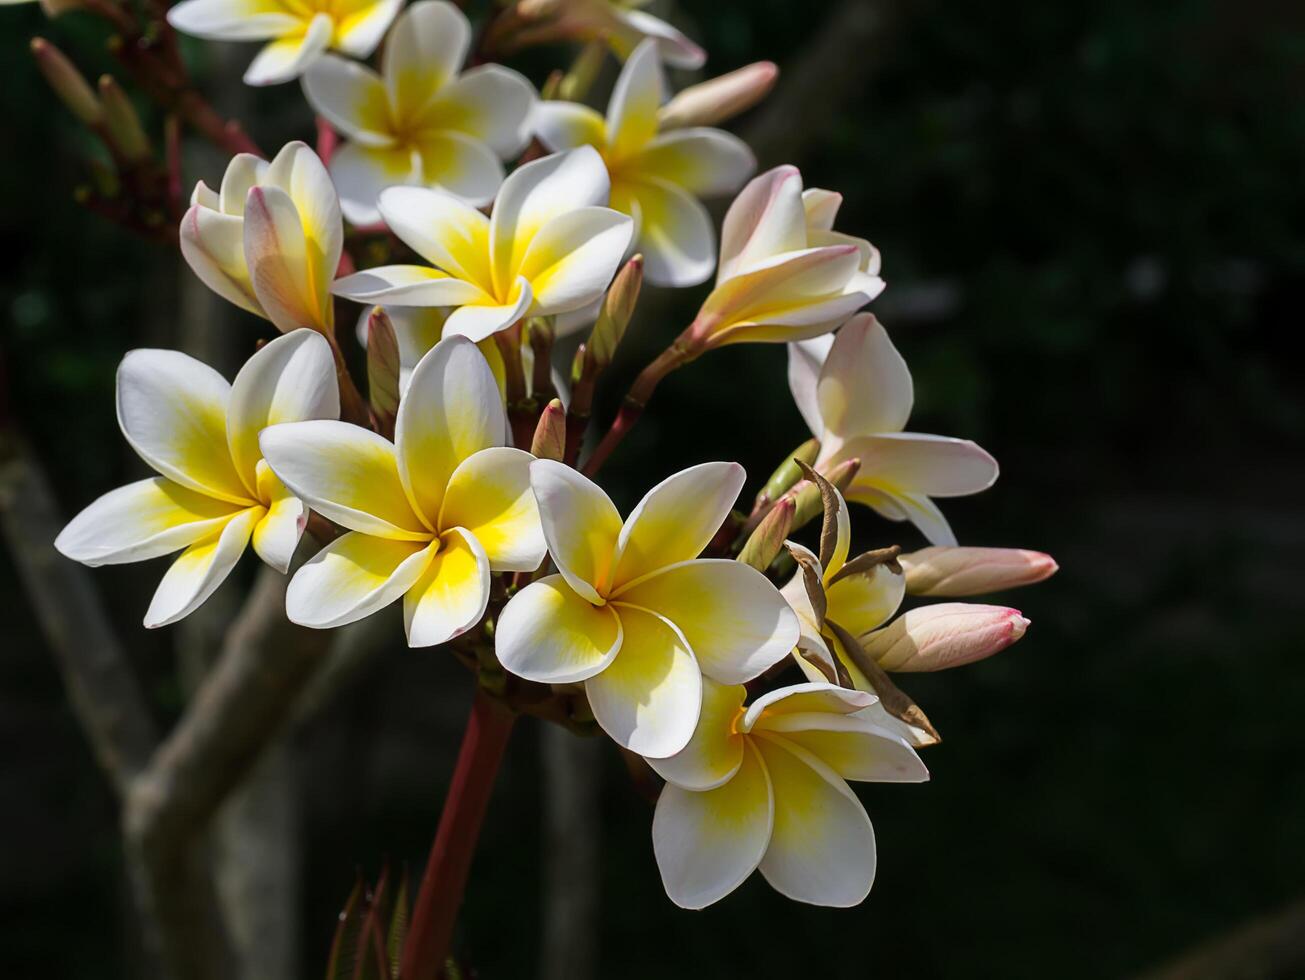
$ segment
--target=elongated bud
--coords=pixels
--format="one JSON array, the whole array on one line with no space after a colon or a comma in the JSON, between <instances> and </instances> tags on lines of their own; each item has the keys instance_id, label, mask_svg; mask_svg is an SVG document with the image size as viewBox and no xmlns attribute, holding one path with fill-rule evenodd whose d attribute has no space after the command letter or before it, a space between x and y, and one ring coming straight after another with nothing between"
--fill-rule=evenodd
<instances>
[{"instance_id":1,"label":"elongated bud","mask_svg":"<svg viewBox=\"0 0 1305 980\"><path fill-rule=\"evenodd\" d=\"M58 17L65 13L84 8L83 0L40 0L39 4L44 14L51 19Z\"/></svg>"},{"instance_id":2,"label":"elongated bud","mask_svg":"<svg viewBox=\"0 0 1305 980\"><path fill-rule=\"evenodd\" d=\"M557 87L557 98L566 101L582 101L593 84L606 59L608 48L604 40L598 39L587 42Z\"/></svg>"},{"instance_id":3,"label":"elongated bud","mask_svg":"<svg viewBox=\"0 0 1305 980\"><path fill-rule=\"evenodd\" d=\"M762 100L775 85L779 71L773 62L761 61L688 87L676 95L660 109L658 116L661 130L692 126L711 126L731 118L747 110Z\"/></svg>"},{"instance_id":4,"label":"elongated bud","mask_svg":"<svg viewBox=\"0 0 1305 980\"><path fill-rule=\"evenodd\" d=\"M585 371L603 371L611 362L631 319L638 300L643 278L643 255L635 254L617 274L605 297L597 320L585 347Z\"/></svg>"},{"instance_id":5,"label":"elongated bud","mask_svg":"<svg viewBox=\"0 0 1305 980\"><path fill-rule=\"evenodd\" d=\"M560 399L554 398L545 407L539 419L529 452L537 458L560 461L564 458L566 434L566 413Z\"/></svg>"},{"instance_id":6,"label":"elongated bud","mask_svg":"<svg viewBox=\"0 0 1305 980\"><path fill-rule=\"evenodd\" d=\"M784 542L791 532L796 506L792 499L784 499L774 506L753 532L739 555L738 560L764 573L784 546Z\"/></svg>"},{"instance_id":7,"label":"elongated bud","mask_svg":"<svg viewBox=\"0 0 1305 980\"><path fill-rule=\"evenodd\" d=\"M1049 554L1021 549L954 547L930 547L912 553L901 555L899 560L906 574L906 589L910 594L938 597L966 597L1034 584L1046 580L1058 571L1058 563Z\"/></svg>"},{"instance_id":8,"label":"elongated bud","mask_svg":"<svg viewBox=\"0 0 1305 980\"><path fill-rule=\"evenodd\" d=\"M812 465L819 452L820 445L818 439L812 438L803 443L787 456L775 470L759 493L754 504L754 509L764 509L798 483L802 478L801 464Z\"/></svg>"},{"instance_id":9,"label":"elongated bud","mask_svg":"<svg viewBox=\"0 0 1305 980\"><path fill-rule=\"evenodd\" d=\"M391 318L383 307L377 307L369 316L367 330L367 366L369 407L375 429L388 438L392 437L400 398L400 356L397 338Z\"/></svg>"},{"instance_id":10,"label":"elongated bud","mask_svg":"<svg viewBox=\"0 0 1305 980\"><path fill-rule=\"evenodd\" d=\"M821 489L816 483L808 481L797 486L795 495L797 508L794 521L794 530L800 529L817 516L825 512L825 504ZM845 461L832 468L824 474L826 481L841 493L846 490L859 468L861 460L855 458Z\"/></svg>"},{"instance_id":11,"label":"elongated bud","mask_svg":"<svg viewBox=\"0 0 1305 980\"><path fill-rule=\"evenodd\" d=\"M104 125L110 139L124 160L130 163L138 163L148 158L151 153L150 142L139 117L127 94L113 77L104 74L99 80L99 92L104 114Z\"/></svg>"},{"instance_id":12,"label":"elongated bud","mask_svg":"<svg viewBox=\"0 0 1305 980\"><path fill-rule=\"evenodd\" d=\"M30 46L39 69L52 89L79 120L90 126L97 126L103 122L104 112L99 100L90 85L68 58L58 49L43 38L32 38Z\"/></svg>"},{"instance_id":13,"label":"elongated bud","mask_svg":"<svg viewBox=\"0 0 1305 980\"><path fill-rule=\"evenodd\" d=\"M1029 621L1014 608L968 603L943 603L910 610L885 627L859 637L864 649L884 670L908 672L938 671L981 660L1006 648L1021 638L1029 627Z\"/></svg>"}]
</instances>

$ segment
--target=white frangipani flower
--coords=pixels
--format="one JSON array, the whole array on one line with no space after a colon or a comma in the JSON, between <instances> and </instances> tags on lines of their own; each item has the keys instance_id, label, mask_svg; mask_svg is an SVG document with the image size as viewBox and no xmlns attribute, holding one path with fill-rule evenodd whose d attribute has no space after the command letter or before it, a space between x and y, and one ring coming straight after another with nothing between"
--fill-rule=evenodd
<instances>
[{"instance_id":1,"label":"white frangipani flower","mask_svg":"<svg viewBox=\"0 0 1305 980\"><path fill-rule=\"evenodd\" d=\"M386 41L380 75L362 64L332 55L322 57L306 71L302 79L305 95L313 109L349 138L331 157L330 172L340 193L344 215L353 225L372 225L382 220L376 204L380 191L392 185L415 185L442 188L478 208L491 202L505 175L500 159L518 154L528 138L527 122L536 99L532 85L522 75L500 65L486 64L460 74L472 37L466 15L446 0L423 0L409 7L397 20Z\"/></svg>"},{"instance_id":2,"label":"white frangipani flower","mask_svg":"<svg viewBox=\"0 0 1305 980\"><path fill-rule=\"evenodd\" d=\"M268 41L247 69L243 80L250 85L269 85L289 81L300 74L330 48L356 58L366 58L374 51L402 5L403 0L183 0L167 12L168 23L180 32L211 40L238 41Z\"/></svg>"},{"instance_id":3,"label":"white frangipani flower","mask_svg":"<svg viewBox=\"0 0 1305 980\"><path fill-rule=\"evenodd\" d=\"M92 566L132 562L161 556L183 549L161 581L143 622L150 628L178 621L203 603L224 580L249 543L268 565L286 572L308 517L307 509L273 474L259 452L258 433L269 424L338 417L339 399L332 353L326 340L313 330L300 329L269 342L244 365L232 385L203 363L176 351L140 349L127 353L117 375L117 413L120 426L131 447L159 476L132 483L102 496L77 515L59 534L54 546L66 556Z\"/></svg>"},{"instance_id":4,"label":"white frangipani flower","mask_svg":"<svg viewBox=\"0 0 1305 980\"><path fill-rule=\"evenodd\" d=\"M217 193L200 181L192 194L192 204L180 223L180 252L200 280L228 301L269 320L283 333L306 326L332 336L334 319L330 290L343 250L343 226L338 196L325 167L311 148L301 142L288 143L270 163L250 154L240 154L231 159Z\"/></svg>"},{"instance_id":5,"label":"white frangipani flower","mask_svg":"<svg viewBox=\"0 0 1305 980\"><path fill-rule=\"evenodd\" d=\"M599 154L587 146L530 162L514 171L503 183L490 218L447 192L416 187L393 187L382 192L378 208L391 231L433 266L395 265L366 270L336 281L335 293L360 302L399 306L455 307L444 325L444 336L463 335L477 342L527 317L566 313L589 306L605 292L628 246L633 229L631 218L607 207L610 183Z\"/></svg>"},{"instance_id":6,"label":"white frangipani flower","mask_svg":"<svg viewBox=\"0 0 1305 980\"><path fill-rule=\"evenodd\" d=\"M822 473L855 456L861 465L846 493L847 499L868 505L892 521L910 520L935 545L956 545L956 537L932 498L969 495L989 488L998 476L997 462L972 441L903 431L913 406L913 386L908 367L873 314L861 314L848 321L835 337L820 337L793 344L789 349L789 378L792 394L804 419L822 445L815 465Z\"/></svg>"},{"instance_id":7,"label":"white frangipani flower","mask_svg":"<svg viewBox=\"0 0 1305 980\"><path fill-rule=\"evenodd\" d=\"M924 782L929 773L910 744L898 733L882 726L869 710L878 700L872 695L823 683L806 683L769 692L745 709L746 688L704 681L701 717L689 745L672 758L647 760L668 781L658 800L653 823L654 852L668 896L681 908L702 909L731 893L758 868L773 888L792 899L822 906L849 907L860 903L870 891L876 870L876 841L868 815L846 781Z\"/></svg>"},{"instance_id":8,"label":"white frangipani flower","mask_svg":"<svg viewBox=\"0 0 1305 980\"><path fill-rule=\"evenodd\" d=\"M712 219L697 198L734 193L755 169L755 158L744 142L730 133L706 127L679 128L659 134L658 110L665 98L665 83L655 43L647 39L634 50L616 82L605 118L591 108L574 102L546 101L537 106L534 123L539 140L551 150L563 150L591 144L602 154L612 181L611 207L633 217L636 227L634 249L644 254L647 280L661 286L691 286L707 280L716 264L716 242Z\"/></svg>"},{"instance_id":9,"label":"white frangipani flower","mask_svg":"<svg viewBox=\"0 0 1305 980\"><path fill-rule=\"evenodd\" d=\"M441 644L473 627L483 617L489 597L491 571L533 571L542 561L546 549L529 477L530 453L504 446L508 424L497 386L484 357L468 339L452 336L433 347L416 367L399 406L393 443L368 429L342 422L307 422L269 427L259 440L272 470L319 514L349 529L298 570L287 589L286 608L291 621L313 628L330 628L363 619L403 596L406 634L411 647Z\"/></svg>"},{"instance_id":10,"label":"white frangipani flower","mask_svg":"<svg viewBox=\"0 0 1305 980\"><path fill-rule=\"evenodd\" d=\"M496 652L505 669L528 680L555 684L583 682L596 721L618 744L646 756L665 757L680 751L688 742L698 718L703 675L727 683L744 683L787 656L799 636L796 617L766 578L750 566L732 560L699 558L729 513L745 478L742 466L721 462L701 464L674 475L649 491L625 522L602 489L572 468L547 459L532 463L530 475L550 555L559 570L517 592L501 613L495 634Z\"/></svg>"},{"instance_id":11,"label":"white frangipani flower","mask_svg":"<svg viewBox=\"0 0 1305 980\"><path fill-rule=\"evenodd\" d=\"M716 286L704 302L690 332L696 343L707 348L742 342L778 342L799 340L831 331L883 290L878 252L868 241L831 231L841 196L818 188L803 192L801 173L793 166L780 166L751 180L731 205L723 223Z\"/></svg>"}]
</instances>

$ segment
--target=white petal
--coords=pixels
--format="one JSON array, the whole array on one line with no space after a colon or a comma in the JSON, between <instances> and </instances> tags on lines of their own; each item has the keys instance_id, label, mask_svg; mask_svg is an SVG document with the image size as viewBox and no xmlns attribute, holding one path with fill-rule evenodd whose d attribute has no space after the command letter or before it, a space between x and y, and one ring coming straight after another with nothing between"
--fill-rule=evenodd
<instances>
[{"instance_id":1,"label":"white petal","mask_svg":"<svg viewBox=\"0 0 1305 980\"><path fill-rule=\"evenodd\" d=\"M890 492L902 491L942 497L961 496L979 492L991 486L998 476L998 464L988 453L971 441L947 437L914 433L890 433L851 439L838 452L838 459L860 458L861 467L852 485L853 493L861 484L882 488Z\"/></svg>"},{"instance_id":2,"label":"white petal","mask_svg":"<svg viewBox=\"0 0 1305 980\"><path fill-rule=\"evenodd\" d=\"M671 24L644 11L614 8L612 12L618 24L636 36L650 37L656 40L662 59L669 65L690 71L700 69L706 62L706 52ZM628 46L630 41L617 37L613 41L623 41Z\"/></svg>"},{"instance_id":3,"label":"white petal","mask_svg":"<svg viewBox=\"0 0 1305 980\"><path fill-rule=\"evenodd\" d=\"M700 559L672 565L615 594L613 598L654 611L671 621L684 634L705 675L720 682L730 684L749 681L788 655L801 635L796 614L765 576L743 563L722 559ZM557 557L550 538L550 551Z\"/></svg>"},{"instance_id":4,"label":"white petal","mask_svg":"<svg viewBox=\"0 0 1305 980\"><path fill-rule=\"evenodd\" d=\"M606 132L609 149L617 159L632 156L649 143L656 134L658 127L657 112L665 98L665 86L656 41L648 40L639 44L628 58L615 84L606 115Z\"/></svg>"},{"instance_id":5,"label":"white petal","mask_svg":"<svg viewBox=\"0 0 1305 980\"><path fill-rule=\"evenodd\" d=\"M451 313L445 324L444 336L460 336L477 343L488 338L499 331L508 328L525 316L532 306L533 300L530 284L519 276L507 303L497 304L482 300L464 305Z\"/></svg>"},{"instance_id":6,"label":"white petal","mask_svg":"<svg viewBox=\"0 0 1305 980\"><path fill-rule=\"evenodd\" d=\"M822 713L827 714L851 714L871 706L877 701L877 697L870 693L841 687L822 681L793 685L769 691L757 698L748 708L739 725L741 731L750 732L755 728L764 728L767 719L786 714Z\"/></svg>"},{"instance_id":7,"label":"white petal","mask_svg":"<svg viewBox=\"0 0 1305 980\"><path fill-rule=\"evenodd\" d=\"M803 249L807 246L805 214L802 204L802 180L800 172L793 166L781 166L761 174L746 185L729 208L722 226L718 283L752 267L759 261L777 254Z\"/></svg>"},{"instance_id":8,"label":"white petal","mask_svg":"<svg viewBox=\"0 0 1305 980\"><path fill-rule=\"evenodd\" d=\"M554 153L585 145L603 148L607 140L604 117L590 107L572 102L550 100L537 103L531 120L536 136L545 147Z\"/></svg>"},{"instance_id":9,"label":"white petal","mask_svg":"<svg viewBox=\"0 0 1305 980\"><path fill-rule=\"evenodd\" d=\"M269 42L258 54L245 72L243 79L246 84L253 86L262 86L282 83L296 78L328 49L335 26L330 16L324 13L317 13L313 18L304 34L285 37Z\"/></svg>"},{"instance_id":10,"label":"white petal","mask_svg":"<svg viewBox=\"0 0 1305 980\"><path fill-rule=\"evenodd\" d=\"M401 7L404 0L366 0L361 5L353 3L354 11L341 18L337 33L336 46L345 53L356 58L367 58L373 53Z\"/></svg>"},{"instance_id":11,"label":"white petal","mask_svg":"<svg viewBox=\"0 0 1305 980\"><path fill-rule=\"evenodd\" d=\"M314 510L334 522L369 535L400 540L428 541L432 533L413 509L400 480L395 446L375 432L349 423L328 420L291 423L269 427L260 435L261 452L279 479Z\"/></svg>"},{"instance_id":12,"label":"white petal","mask_svg":"<svg viewBox=\"0 0 1305 980\"><path fill-rule=\"evenodd\" d=\"M737 773L744 759L746 738L735 729L735 724L740 717L747 692L742 685L721 685L703 677L702 686L702 705L697 726L692 737L683 750L668 758L648 760L653 769L667 781L689 790L702 791L713 789L725 783Z\"/></svg>"},{"instance_id":13,"label":"white petal","mask_svg":"<svg viewBox=\"0 0 1305 980\"><path fill-rule=\"evenodd\" d=\"M863 901L872 886L876 868L876 849L873 829L861 803L838 775L803 748L770 735L755 740L770 776L774 797L774 823L769 845L758 867L774 889L794 900L830 907L851 907Z\"/></svg>"},{"instance_id":14,"label":"white petal","mask_svg":"<svg viewBox=\"0 0 1305 980\"><path fill-rule=\"evenodd\" d=\"M141 349L128 352L119 366L117 377L117 414L120 427L133 449L156 471L183 486L234 503L251 503L253 488L245 486L231 460L226 437L226 423L230 386L216 371L193 358L175 351Z\"/></svg>"},{"instance_id":15,"label":"white petal","mask_svg":"<svg viewBox=\"0 0 1305 980\"><path fill-rule=\"evenodd\" d=\"M834 340L833 335L828 334L788 344L788 378L790 390L798 409L813 435L819 439L825 436L825 425L821 416L817 390L821 370Z\"/></svg>"},{"instance_id":16,"label":"white petal","mask_svg":"<svg viewBox=\"0 0 1305 980\"><path fill-rule=\"evenodd\" d=\"M168 10L167 19L170 26L183 33L214 40L239 41L261 40L280 36L295 29L300 23L299 18L288 12L278 0L184 0Z\"/></svg>"},{"instance_id":17,"label":"white petal","mask_svg":"<svg viewBox=\"0 0 1305 980\"><path fill-rule=\"evenodd\" d=\"M354 226L368 226L380 223L383 219L378 207L379 195L387 188L415 183L420 180L420 157L412 150L405 147L374 147L356 143L347 143L337 149L331 160L330 173L338 188L343 215Z\"/></svg>"},{"instance_id":18,"label":"white petal","mask_svg":"<svg viewBox=\"0 0 1305 980\"><path fill-rule=\"evenodd\" d=\"M189 546L171 565L157 588L144 619L146 628L157 628L180 620L200 606L223 582L242 554L254 528L265 512L262 507L251 507L232 516L219 533Z\"/></svg>"},{"instance_id":19,"label":"white petal","mask_svg":"<svg viewBox=\"0 0 1305 980\"><path fill-rule=\"evenodd\" d=\"M622 643L622 622L611 606L596 606L579 596L560 575L549 575L527 586L509 600L499 617L495 632L495 648L498 658L506 670L518 676L543 683L572 683L585 680L605 669L618 654Z\"/></svg>"},{"instance_id":20,"label":"white petal","mask_svg":"<svg viewBox=\"0 0 1305 980\"><path fill-rule=\"evenodd\" d=\"M686 747L698 722L702 698L702 676L691 651L675 629L656 616L637 608L616 604L623 631L621 647L616 659L584 684L596 722L618 745L649 758L666 758Z\"/></svg>"},{"instance_id":21,"label":"white petal","mask_svg":"<svg viewBox=\"0 0 1305 980\"><path fill-rule=\"evenodd\" d=\"M817 712L780 714L756 729L780 734L785 741L804 748L844 780L917 783L927 781L929 772L905 737L877 723L871 707L849 714L834 714Z\"/></svg>"},{"instance_id":22,"label":"white petal","mask_svg":"<svg viewBox=\"0 0 1305 980\"><path fill-rule=\"evenodd\" d=\"M387 42L383 57L383 72L392 102L402 120L412 119L457 74L466 56L471 41L471 28L464 14L450 3L425 0L411 5L397 20Z\"/></svg>"},{"instance_id":23,"label":"white petal","mask_svg":"<svg viewBox=\"0 0 1305 980\"><path fill-rule=\"evenodd\" d=\"M231 159L224 172L220 186L218 209L224 214L239 217L243 215L249 190L263 182L270 166L268 162L260 157L250 153L238 153Z\"/></svg>"},{"instance_id":24,"label":"white petal","mask_svg":"<svg viewBox=\"0 0 1305 980\"><path fill-rule=\"evenodd\" d=\"M750 876L765 853L773 830L774 800L767 772L755 748L746 744L741 765L735 776L718 788L699 793L668 783L659 797L652 825L654 852L667 894L676 905L690 909L702 909L731 893Z\"/></svg>"},{"instance_id":25,"label":"white petal","mask_svg":"<svg viewBox=\"0 0 1305 980\"><path fill-rule=\"evenodd\" d=\"M843 194L819 188L808 188L802 195L808 233L815 231L831 231L838 212L843 202Z\"/></svg>"},{"instance_id":26,"label":"white petal","mask_svg":"<svg viewBox=\"0 0 1305 980\"><path fill-rule=\"evenodd\" d=\"M527 452L507 446L481 450L462 461L450 476L439 516L440 528L461 527L473 533L487 556L493 571L534 571L541 563L547 552L534 494L530 484L530 466L534 458Z\"/></svg>"},{"instance_id":27,"label":"white petal","mask_svg":"<svg viewBox=\"0 0 1305 980\"><path fill-rule=\"evenodd\" d=\"M449 337L432 348L415 368L406 393L400 403L395 430L399 474L407 494L431 528L438 527L441 505L452 474L464 460L485 449L502 445L507 424L502 401L488 363L473 343L461 337Z\"/></svg>"},{"instance_id":28,"label":"white petal","mask_svg":"<svg viewBox=\"0 0 1305 980\"><path fill-rule=\"evenodd\" d=\"M532 313L541 316L567 312L584 307L602 295L612 280L630 242L634 227L629 217L604 207L585 207L551 218L532 238L519 268L519 274L529 282L535 303Z\"/></svg>"},{"instance_id":29,"label":"white petal","mask_svg":"<svg viewBox=\"0 0 1305 980\"><path fill-rule=\"evenodd\" d=\"M260 316L266 316L254 293L245 261L243 244L244 224L242 217L222 213L201 205L194 205L184 214L179 231L179 243L183 258L201 281L218 295L241 308Z\"/></svg>"},{"instance_id":30,"label":"white petal","mask_svg":"<svg viewBox=\"0 0 1305 980\"><path fill-rule=\"evenodd\" d=\"M937 506L926 495L895 491L891 493L882 488L866 484L858 487L854 484L848 491L848 499L871 507L882 516L893 521L909 521L916 526L932 545L956 547L957 539L945 517Z\"/></svg>"},{"instance_id":31,"label":"white petal","mask_svg":"<svg viewBox=\"0 0 1305 980\"><path fill-rule=\"evenodd\" d=\"M636 202L639 219L638 236L634 248L645 256L645 277L654 285L676 287L696 286L710 278L716 259L716 243L712 221L706 209L698 200L668 181L653 177L645 177L635 181L622 181L614 185L612 196L614 206L626 211L636 211L624 204L631 199Z\"/></svg>"},{"instance_id":32,"label":"white petal","mask_svg":"<svg viewBox=\"0 0 1305 980\"><path fill-rule=\"evenodd\" d=\"M446 120L446 127L465 134L486 144L500 157L509 158L518 154L528 141L530 117L536 102L535 90L529 81L517 72L499 64L485 64L471 69L445 87L434 101L431 113Z\"/></svg>"},{"instance_id":33,"label":"white petal","mask_svg":"<svg viewBox=\"0 0 1305 980\"><path fill-rule=\"evenodd\" d=\"M821 416L830 431L845 439L860 435L900 432L905 426L913 406L913 384L906 363L891 342L887 333L872 314L861 314L852 318L841 328L825 362L818 388Z\"/></svg>"},{"instance_id":34,"label":"white petal","mask_svg":"<svg viewBox=\"0 0 1305 980\"><path fill-rule=\"evenodd\" d=\"M621 518L614 504L599 486L572 468L551 460L536 460L531 466L531 483L538 503L543 531L552 559L572 589L589 602L600 603L608 590L615 563L618 538L622 528Z\"/></svg>"},{"instance_id":35,"label":"white petal","mask_svg":"<svg viewBox=\"0 0 1305 980\"><path fill-rule=\"evenodd\" d=\"M262 347L243 366L232 384L227 421L227 433L231 456L247 487L256 488L258 462L263 458L258 443L259 433L269 425L318 419L333 419L339 416L339 393L333 356L329 343L315 330L301 329L281 336Z\"/></svg>"},{"instance_id":36,"label":"white petal","mask_svg":"<svg viewBox=\"0 0 1305 980\"><path fill-rule=\"evenodd\" d=\"M329 279L323 282L318 273L319 261L294 202L287 192L277 187L255 187L250 193L244 223L244 246L254 292L267 317L284 333L304 326L327 330L333 321L330 306Z\"/></svg>"},{"instance_id":37,"label":"white petal","mask_svg":"<svg viewBox=\"0 0 1305 980\"><path fill-rule=\"evenodd\" d=\"M389 116L388 103L384 83L376 73L358 62L328 54L318 59L303 75L302 85L306 99L314 111L351 139L372 146L391 146L395 143ZM332 159L332 174L336 173Z\"/></svg>"},{"instance_id":38,"label":"white petal","mask_svg":"<svg viewBox=\"0 0 1305 980\"><path fill-rule=\"evenodd\" d=\"M436 545L429 541L401 541L378 538L357 532L349 532L336 539L301 567L292 578L287 590L286 611L291 622L313 628L325 629L344 625L366 617L395 601L419 581L431 560Z\"/></svg>"},{"instance_id":39,"label":"white petal","mask_svg":"<svg viewBox=\"0 0 1305 980\"><path fill-rule=\"evenodd\" d=\"M609 178L601 157L592 147L585 146L530 162L516 169L504 182L494 207L490 227L490 246L493 278L497 295L503 295L516 276L532 239L547 222L560 215L580 208L602 206L607 203L610 191Z\"/></svg>"},{"instance_id":40,"label":"white petal","mask_svg":"<svg viewBox=\"0 0 1305 980\"><path fill-rule=\"evenodd\" d=\"M488 145L476 138L449 130L424 135L419 141L418 150L421 162L421 182L427 186L443 190L476 207L487 205L492 202L503 180L504 171L498 157Z\"/></svg>"},{"instance_id":41,"label":"white petal","mask_svg":"<svg viewBox=\"0 0 1305 980\"><path fill-rule=\"evenodd\" d=\"M826 586L827 618L855 635L877 628L896 612L905 594L905 579L903 575L894 573L886 565L879 565L868 572L848 576Z\"/></svg>"},{"instance_id":42,"label":"white petal","mask_svg":"<svg viewBox=\"0 0 1305 980\"><path fill-rule=\"evenodd\" d=\"M283 574L288 571L309 516L308 508L284 486L271 470L266 460L259 460L258 467L259 496L267 508L267 513L256 526L253 533L252 544L256 552L265 563Z\"/></svg>"},{"instance_id":43,"label":"white petal","mask_svg":"<svg viewBox=\"0 0 1305 980\"><path fill-rule=\"evenodd\" d=\"M461 528L452 528L441 536L439 549L431 558L424 574L404 596L405 627L409 646L414 648L437 645L464 633L479 622L486 609L490 592L490 566L484 551L474 535Z\"/></svg>"},{"instance_id":44,"label":"white petal","mask_svg":"<svg viewBox=\"0 0 1305 980\"><path fill-rule=\"evenodd\" d=\"M485 300L483 292L475 285L437 270L422 266L395 265L375 268L341 278L333 284L334 294L363 303L392 304L401 306L444 307Z\"/></svg>"},{"instance_id":45,"label":"white petal","mask_svg":"<svg viewBox=\"0 0 1305 980\"><path fill-rule=\"evenodd\" d=\"M104 494L78 513L58 535L53 546L66 557L93 566L140 561L164 555L216 534L233 515L244 509L244 505L222 501L179 485L162 477L154 477L126 485Z\"/></svg>"},{"instance_id":46,"label":"white petal","mask_svg":"<svg viewBox=\"0 0 1305 980\"><path fill-rule=\"evenodd\" d=\"M489 263L490 220L473 207L446 192L424 188L396 188L384 192L379 199L379 209L387 224L401 240L430 263L466 281L477 284L487 293L493 294Z\"/></svg>"},{"instance_id":47,"label":"white petal","mask_svg":"<svg viewBox=\"0 0 1305 980\"><path fill-rule=\"evenodd\" d=\"M709 197L736 192L756 169L756 159L747 144L731 133L708 127L688 127L659 134L630 165L637 168L639 173L655 176L678 186L693 195Z\"/></svg>"},{"instance_id":48,"label":"white petal","mask_svg":"<svg viewBox=\"0 0 1305 980\"><path fill-rule=\"evenodd\" d=\"M741 465L729 462L710 462L691 467L669 477L650 490L633 510L621 530L617 545L617 566L613 578L613 589L617 590L642 577L668 566L696 558L707 546L725 521L746 480L746 473Z\"/></svg>"}]
</instances>

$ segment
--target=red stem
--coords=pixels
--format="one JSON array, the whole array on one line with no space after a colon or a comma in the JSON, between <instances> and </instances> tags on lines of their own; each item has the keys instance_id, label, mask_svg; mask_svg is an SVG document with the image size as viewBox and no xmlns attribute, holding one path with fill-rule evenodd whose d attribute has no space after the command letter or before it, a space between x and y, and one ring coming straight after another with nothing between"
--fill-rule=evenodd
<instances>
[{"instance_id":1,"label":"red stem","mask_svg":"<svg viewBox=\"0 0 1305 980\"><path fill-rule=\"evenodd\" d=\"M508 742L516 715L477 687L448 795L420 888L403 953L400 974L403 980L436 980L444 966L477 840L496 776Z\"/></svg>"}]
</instances>

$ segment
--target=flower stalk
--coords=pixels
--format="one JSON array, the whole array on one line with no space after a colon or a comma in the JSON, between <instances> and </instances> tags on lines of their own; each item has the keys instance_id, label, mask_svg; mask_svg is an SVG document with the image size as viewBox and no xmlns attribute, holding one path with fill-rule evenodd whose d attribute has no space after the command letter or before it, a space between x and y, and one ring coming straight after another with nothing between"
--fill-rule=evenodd
<instances>
[{"instance_id":1,"label":"flower stalk","mask_svg":"<svg viewBox=\"0 0 1305 980\"><path fill-rule=\"evenodd\" d=\"M477 688L444 808L418 894L403 955L401 973L405 980L436 980L444 966L477 840L493 787L516 717L510 710L491 699L482 689Z\"/></svg>"}]
</instances>

